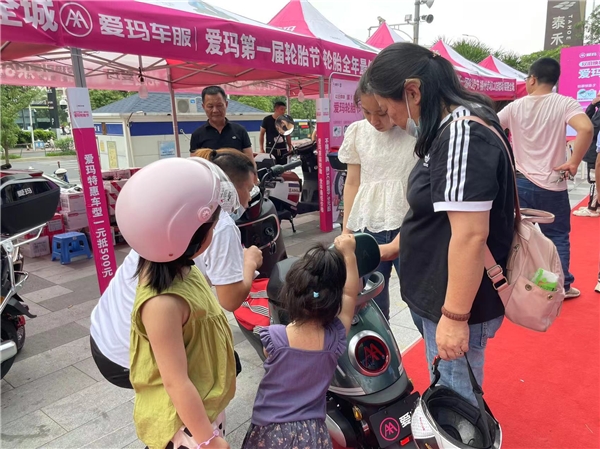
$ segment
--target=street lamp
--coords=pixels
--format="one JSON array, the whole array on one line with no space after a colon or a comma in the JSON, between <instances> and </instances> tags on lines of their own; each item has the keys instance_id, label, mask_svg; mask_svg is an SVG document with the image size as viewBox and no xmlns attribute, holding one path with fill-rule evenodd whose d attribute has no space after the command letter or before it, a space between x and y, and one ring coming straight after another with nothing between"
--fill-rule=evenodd
<instances>
[{"instance_id":1,"label":"street lamp","mask_svg":"<svg viewBox=\"0 0 600 449\"><path fill-rule=\"evenodd\" d=\"M418 45L419 35L419 26L421 19L430 24L433 20L433 15L421 16L420 12L420 8L422 4L426 5L429 8L431 8L435 0L415 0L415 11L414 16L415 18L413 26L414 26L414 43Z\"/></svg>"}]
</instances>

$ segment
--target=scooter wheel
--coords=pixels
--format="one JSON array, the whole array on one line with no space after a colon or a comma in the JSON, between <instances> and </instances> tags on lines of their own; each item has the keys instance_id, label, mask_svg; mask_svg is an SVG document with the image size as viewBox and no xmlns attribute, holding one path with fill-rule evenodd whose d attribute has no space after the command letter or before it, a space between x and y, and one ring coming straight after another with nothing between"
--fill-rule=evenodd
<instances>
[{"instance_id":1,"label":"scooter wheel","mask_svg":"<svg viewBox=\"0 0 600 449\"><path fill-rule=\"evenodd\" d=\"M2 317L1 324L1 330L0 332L2 341L7 340L13 340L18 346L18 334L15 325L10 321ZM0 369L1 379L8 373L12 366L14 362L16 357L12 357L12 358L1 363Z\"/></svg>"}]
</instances>

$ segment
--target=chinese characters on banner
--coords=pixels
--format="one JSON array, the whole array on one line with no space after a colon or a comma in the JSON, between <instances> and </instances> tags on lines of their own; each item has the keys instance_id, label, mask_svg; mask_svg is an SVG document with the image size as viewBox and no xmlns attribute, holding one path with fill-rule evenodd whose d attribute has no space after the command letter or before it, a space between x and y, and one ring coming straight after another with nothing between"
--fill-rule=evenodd
<instances>
[{"instance_id":1,"label":"chinese characters on banner","mask_svg":"<svg viewBox=\"0 0 600 449\"><path fill-rule=\"evenodd\" d=\"M88 89L84 88L67 88L67 96L72 126L72 131L77 154L84 194L92 247L98 278L100 293L104 292L115 273L117 268L113 244L106 196L104 190L93 122Z\"/></svg>"},{"instance_id":2,"label":"chinese characters on banner","mask_svg":"<svg viewBox=\"0 0 600 449\"><path fill-rule=\"evenodd\" d=\"M561 50L561 56L560 60L561 68L561 75L558 87L559 93L574 98L581 104L585 109L597 95L600 95L600 44L593 45L565 48ZM575 136L575 132L571 127L567 127L567 135L570 137Z\"/></svg>"},{"instance_id":3,"label":"chinese characters on banner","mask_svg":"<svg viewBox=\"0 0 600 449\"><path fill-rule=\"evenodd\" d=\"M548 0L547 5L547 14L544 50L556 49L562 46L581 46L583 43L583 35L577 26L585 18L586 0Z\"/></svg>"},{"instance_id":4,"label":"chinese characters on banner","mask_svg":"<svg viewBox=\"0 0 600 449\"><path fill-rule=\"evenodd\" d=\"M331 185L331 173L332 169L327 158L327 154L330 149L330 133L329 100L321 98L316 100L317 127L318 171L319 204L320 218L320 229L324 232L331 232L333 228Z\"/></svg>"},{"instance_id":5,"label":"chinese characters on banner","mask_svg":"<svg viewBox=\"0 0 600 449\"><path fill-rule=\"evenodd\" d=\"M330 81L330 89L329 93L330 103L330 140L331 148L339 148L343 141L347 129L350 124L363 118L361 110L354 102L354 98L355 92L358 86L358 79L343 79L332 77ZM343 206L343 200L342 196L343 190L344 178L341 173L333 170L332 175L332 219L334 223L339 219Z\"/></svg>"},{"instance_id":6,"label":"chinese characters on banner","mask_svg":"<svg viewBox=\"0 0 600 449\"><path fill-rule=\"evenodd\" d=\"M94 42L97 50L120 52L125 48L127 53L186 60L198 59L206 63L222 63L298 74L325 75L336 72L357 76L363 74L374 55L360 50L349 52L342 48L324 48L322 42L317 39L234 21L200 15L190 12L175 2L160 6L146 2L111 2L36 0L0 0L0 21L3 33L3 40L84 48L89 48L89 42ZM133 79L123 80L134 83L137 74L129 74Z\"/></svg>"}]
</instances>

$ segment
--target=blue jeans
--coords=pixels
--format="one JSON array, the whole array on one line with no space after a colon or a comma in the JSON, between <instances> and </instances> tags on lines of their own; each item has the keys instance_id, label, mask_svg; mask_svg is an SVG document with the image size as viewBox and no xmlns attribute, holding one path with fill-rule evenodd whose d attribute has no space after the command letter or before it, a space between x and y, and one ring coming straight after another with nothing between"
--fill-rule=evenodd
<instances>
[{"instance_id":1,"label":"blue jeans","mask_svg":"<svg viewBox=\"0 0 600 449\"><path fill-rule=\"evenodd\" d=\"M392 265L396 270L396 272L399 276L399 258L394 259L396 260L381 262L376 271L380 272L384 277L385 283L383 291L376 297L374 299L381 310L386 319L389 320L390 305L389 286L389 280L391 275ZM400 231L400 228L392 231L384 231L377 233L370 232L369 230L365 230L365 232L373 236L379 245L384 244L391 243L396 237Z\"/></svg>"},{"instance_id":2,"label":"blue jeans","mask_svg":"<svg viewBox=\"0 0 600 449\"><path fill-rule=\"evenodd\" d=\"M484 370L484 357L488 339L493 338L500 327L504 317L502 316L486 322L469 326L469 344L468 359L476 379L480 386L483 384ZM439 368L441 376L439 383L455 391L475 405L477 404L470 380L466 360L464 356L452 361L440 361ZM427 361L429 368L438 352L436 341L436 334L437 324L425 318L421 318L423 325ZM432 382L434 373L429 373Z\"/></svg>"},{"instance_id":3,"label":"blue jeans","mask_svg":"<svg viewBox=\"0 0 600 449\"><path fill-rule=\"evenodd\" d=\"M568 191L552 191L539 187L527 179L517 178L517 182L520 205L524 208L531 208L546 211L555 215L555 219L553 223L539 225L542 232L555 244L560 258L563 271L565 278L564 285L565 291L568 291L574 281L574 276L569 272L570 258L570 244L569 235L571 228L570 218L571 210L569 200Z\"/></svg>"}]
</instances>

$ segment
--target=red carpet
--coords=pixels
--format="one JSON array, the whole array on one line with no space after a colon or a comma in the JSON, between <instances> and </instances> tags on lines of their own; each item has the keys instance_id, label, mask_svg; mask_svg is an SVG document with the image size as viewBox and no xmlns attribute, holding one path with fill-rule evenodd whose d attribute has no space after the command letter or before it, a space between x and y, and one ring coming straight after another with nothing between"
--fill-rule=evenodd
<instances>
[{"instance_id":1,"label":"red carpet","mask_svg":"<svg viewBox=\"0 0 600 449\"><path fill-rule=\"evenodd\" d=\"M564 303L561 314L546 333L539 333L516 326L506 320L494 339L489 341L484 384L485 398L503 428L503 448L552 449L583 449L600 448L600 294L594 292L599 268L600 238L600 219L571 216L571 269L576 279L574 285L582 291L581 297ZM403 357L404 365L417 390L423 392L428 386L429 380L424 353L424 343L421 341Z\"/></svg>"}]
</instances>

